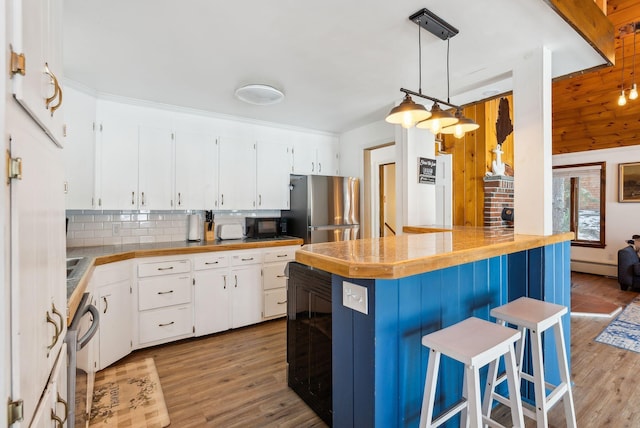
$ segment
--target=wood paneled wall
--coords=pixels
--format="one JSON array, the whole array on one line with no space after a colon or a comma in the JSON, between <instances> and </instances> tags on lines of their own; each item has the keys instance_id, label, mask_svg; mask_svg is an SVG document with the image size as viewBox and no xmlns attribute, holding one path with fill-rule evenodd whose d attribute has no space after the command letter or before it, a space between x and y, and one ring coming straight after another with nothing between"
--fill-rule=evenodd
<instances>
[{"instance_id":1,"label":"wood paneled wall","mask_svg":"<svg viewBox=\"0 0 640 428\"><path fill-rule=\"evenodd\" d=\"M554 154L620 147L640 144L640 97L634 101L629 100L625 106L617 106L617 100L621 90L622 72L622 64L624 56L624 89L630 88L634 80L633 71L633 63L634 39L632 35L626 35L624 53L618 29L632 22L640 20L640 2L636 0L607 0L608 17L614 26L616 38L616 65L571 78L560 80L553 83L553 128L552 133ZM637 34L635 40L636 57L635 62L636 74L635 81L640 87L640 34Z\"/></svg>"},{"instance_id":2,"label":"wood paneled wall","mask_svg":"<svg viewBox=\"0 0 640 428\"><path fill-rule=\"evenodd\" d=\"M478 130L468 133L461 139L457 139L451 135L444 135L444 140L442 146L444 152L452 154L453 174L453 225L483 226L484 195L483 178L491 168L491 164L494 158L492 151L497 146L496 129L496 123L500 98L464 108L464 115L475 120L481 126ZM507 137L502 147L503 153L502 160L513 167L513 133ZM508 95L510 110L510 117L513 121L513 105L512 96Z\"/></svg>"}]
</instances>

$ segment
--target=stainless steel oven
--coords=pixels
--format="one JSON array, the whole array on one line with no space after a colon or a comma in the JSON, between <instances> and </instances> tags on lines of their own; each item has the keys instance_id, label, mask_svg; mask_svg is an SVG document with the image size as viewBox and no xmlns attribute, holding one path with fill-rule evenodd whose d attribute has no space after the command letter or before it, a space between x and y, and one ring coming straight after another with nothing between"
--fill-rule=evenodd
<instances>
[{"instance_id":1,"label":"stainless steel oven","mask_svg":"<svg viewBox=\"0 0 640 428\"><path fill-rule=\"evenodd\" d=\"M91 303L91 297L90 293L84 293L75 315L67 331L66 341L68 349L68 369L67 374L68 388L69 414L67 428L86 428L89 424L90 410L95 372L93 352L93 346L89 346L92 339L98 330L99 324L99 312Z\"/></svg>"}]
</instances>

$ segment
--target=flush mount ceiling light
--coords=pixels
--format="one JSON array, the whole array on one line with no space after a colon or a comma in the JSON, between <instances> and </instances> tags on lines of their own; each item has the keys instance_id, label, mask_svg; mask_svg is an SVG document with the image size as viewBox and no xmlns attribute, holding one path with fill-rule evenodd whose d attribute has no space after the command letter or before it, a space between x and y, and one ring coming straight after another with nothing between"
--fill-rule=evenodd
<instances>
[{"instance_id":1,"label":"flush mount ceiling light","mask_svg":"<svg viewBox=\"0 0 640 428\"><path fill-rule=\"evenodd\" d=\"M248 84L236 89L235 96L239 99L245 102L256 105L268 105L278 103L284 99L284 93L281 91L271 86L262 84Z\"/></svg>"},{"instance_id":2,"label":"flush mount ceiling light","mask_svg":"<svg viewBox=\"0 0 640 428\"><path fill-rule=\"evenodd\" d=\"M418 25L419 69L419 91L415 92L404 88L399 89L405 93L405 98L400 104L392 109L385 119L388 123L399 124L405 128L416 127L429 129L435 134L440 133L444 127L453 126L459 122L464 121L465 126L459 128L457 132L446 132L452 133L459 138L473 125L480 127L474 121L463 116L461 107L450 103L448 98L449 94L449 39L458 34L458 30L425 8L423 8L410 16L409 20ZM421 31L422 27L442 40L447 40L447 101L443 101L433 97L423 94L421 84L422 74L421 67L422 63L421 56ZM426 111L423 105L415 103L412 99L411 95L432 101L433 105L430 112ZM455 116L448 111L442 110L440 104L456 109Z\"/></svg>"}]
</instances>

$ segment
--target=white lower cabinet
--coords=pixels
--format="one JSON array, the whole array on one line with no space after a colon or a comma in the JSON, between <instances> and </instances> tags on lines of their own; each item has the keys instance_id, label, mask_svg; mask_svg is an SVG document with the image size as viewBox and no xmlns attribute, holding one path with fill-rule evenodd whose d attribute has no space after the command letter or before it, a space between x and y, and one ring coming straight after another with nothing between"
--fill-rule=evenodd
<instances>
[{"instance_id":1,"label":"white lower cabinet","mask_svg":"<svg viewBox=\"0 0 640 428\"><path fill-rule=\"evenodd\" d=\"M156 261L138 264L138 281L137 288L138 310L138 340L137 345L141 347L154 345L192 336L194 331L191 286L192 281L191 272L191 261L187 259L161 259Z\"/></svg>"},{"instance_id":2,"label":"white lower cabinet","mask_svg":"<svg viewBox=\"0 0 640 428\"><path fill-rule=\"evenodd\" d=\"M98 334L99 350L97 358L97 368L102 370L130 353L132 349L132 286L131 262L125 261L99 266L95 269L92 279L92 287L97 296L97 307L99 311L100 319Z\"/></svg>"},{"instance_id":3,"label":"white lower cabinet","mask_svg":"<svg viewBox=\"0 0 640 428\"><path fill-rule=\"evenodd\" d=\"M230 272L232 280L230 300L231 300L231 327L235 328L257 323L261 321L262 305L262 300L260 284L261 265L257 256L258 264L248 265L244 265L241 267L233 267Z\"/></svg>"},{"instance_id":4,"label":"white lower cabinet","mask_svg":"<svg viewBox=\"0 0 640 428\"><path fill-rule=\"evenodd\" d=\"M265 250L264 254L262 274L263 307L262 316L265 319L280 317L286 315L287 301L287 279L285 271L288 262L294 260L295 256L295 251L300 247L296 246L278 248Z\"/></svg>"},{"instance_id":5,"label":"white lower cabinet","mask_svg":"<svg viewBox=\"0 0 640 428\"><path fill-rule=\"evenodd\" d=\"M228 255L224 253L211 253L206 255L194 257L194 315L195 335L200 336L230 329L229 290L228 286L229 282Z\"/></svg>"},{"instance_id":6,"label":"white lower cabinet","mask_svg":"<svg viewBox=\"0 0 640 428\"><path fill-rule=\"evenodd\" d=\"M42 397L35 412L34 417L31 422L30 428L39 428L62 427L66 426L68 415L67 378L67 351L66 347L62 347Z\"/></svg>"}]
</instances>

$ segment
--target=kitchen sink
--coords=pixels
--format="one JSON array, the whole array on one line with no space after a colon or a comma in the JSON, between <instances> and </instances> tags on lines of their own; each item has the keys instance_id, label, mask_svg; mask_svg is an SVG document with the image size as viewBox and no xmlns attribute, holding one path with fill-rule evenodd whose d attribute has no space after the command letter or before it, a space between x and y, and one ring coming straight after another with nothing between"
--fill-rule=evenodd
<instances>
[{"instance_id":1,"label":"kitchen sink","mask_svg":"<svg viewBox=\"0 0 640 428\"><path fill-rule=\"evenodd\" d=\"M82 261L86 258L84 257L74 257L70 258L66 258L66 277L68 278L72 277L76 269L79 265L81 261Z\"/></svg>"}]
</instances>

